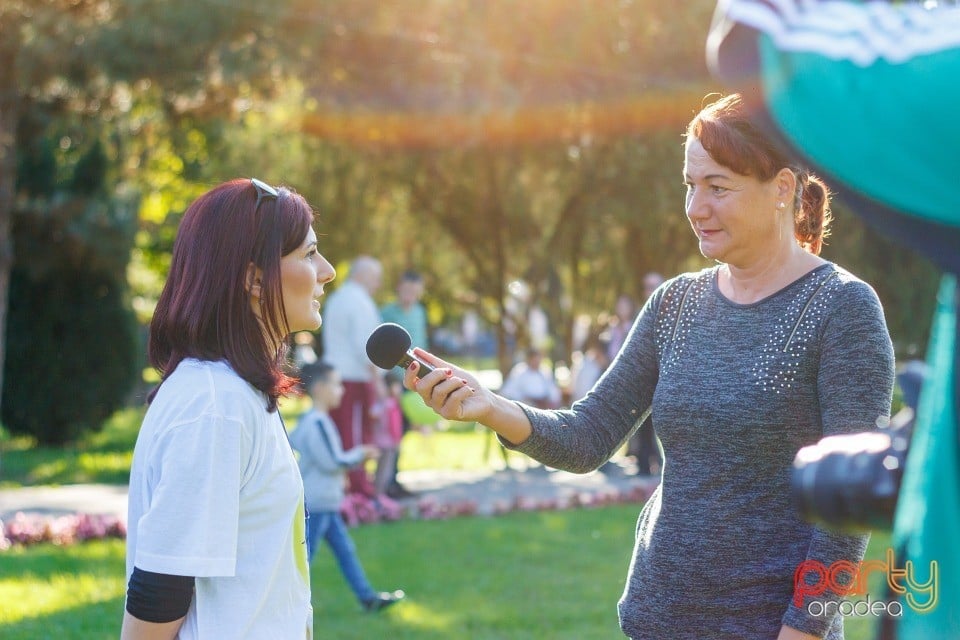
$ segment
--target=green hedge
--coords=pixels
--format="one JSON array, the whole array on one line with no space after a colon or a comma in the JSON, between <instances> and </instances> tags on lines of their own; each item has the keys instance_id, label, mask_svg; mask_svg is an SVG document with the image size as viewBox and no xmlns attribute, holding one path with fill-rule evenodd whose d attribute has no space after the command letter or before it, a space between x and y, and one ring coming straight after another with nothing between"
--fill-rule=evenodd
<instances>
[{"instance_id":1,"label":"green hedge","mask_svg":"<svg viewBox=\"0 0 960 640\"><path fill-rule=\"evenodd\" d=\"M108 275L80 270L58 269L35 279L22 270L15 269L11 275L8 323L3 388L2 421L9 432L32 435L43 445L68 443L86 430L98 430L110 415L122 406L138 376L139 351L135 318L125 301L125 283L115 281Z\"/></svg>"}]
</instances>

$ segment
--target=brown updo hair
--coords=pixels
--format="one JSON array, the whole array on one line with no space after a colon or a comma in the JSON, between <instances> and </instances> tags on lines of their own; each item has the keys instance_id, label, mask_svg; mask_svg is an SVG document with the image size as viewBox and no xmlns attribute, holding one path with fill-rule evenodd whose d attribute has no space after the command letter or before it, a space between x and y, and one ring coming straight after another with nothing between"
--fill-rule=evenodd
<instances>
[{"instance_id":1,"label":"brown updo hair","mask_svg":"<svg viewBox=\"0 0 960 640\"><path fill-rule=\"evenodd\" d=\"M763 183L773 179L781 169L786 168L792 171L796 177L797 186L794 198L794 234L798 243L809 252L819 256L825 238L829 235L829 226L832 220L830 208L830 191L823 181L801 166L763 133L751 118L740 94L732 94L721 98L703 108L690 122L686 131L687 139L696 138L714 161L741 175L755 177Z\"/></svg>"}]
</instances>

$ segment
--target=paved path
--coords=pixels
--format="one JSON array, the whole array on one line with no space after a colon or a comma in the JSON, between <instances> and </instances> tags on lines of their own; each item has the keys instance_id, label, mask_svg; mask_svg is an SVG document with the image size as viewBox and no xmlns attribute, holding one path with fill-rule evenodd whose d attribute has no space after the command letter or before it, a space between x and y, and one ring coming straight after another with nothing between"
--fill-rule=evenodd
<instances>
[{"instance_id":1,"label":"paved path","mask_svg":"<svg viewBox=\"0 0 960 640\"><path fill-rule=\"evenodd\" d=\"M127 493L127 485L88 484L28 487L16 489L0 489L0 520L9 519L18 511L48 515L62 515L76 513L99 514L112 514L126 519Z\"/></svg>"},{"instance_id":2,"label":"paved path","mask_svg":"<svg viewBox=\"0 0 960 640\"><path fill-rule=\"evenodd\" d=\"M625 473L622 467L615 465L606 473L576 474L534 466L527 469L513 469L479 472L408 472L399 476L403 485L417 492L418 501L430 501L439 505L474 504L477 514L488 515L518 508L525 509L564 507L572 502L585 503L614 500L619 496L630 496L634 499L647 497L657 485L657 479L639 477Z\"/></svg>"},{"instance_id":3,"label":"paved path","mask_svg":"<svg viewBox=\"0 0 960 640\"><path fill-rule=\"evenodd\" d=\"M422 504L426 501L436 507L471 504L477 513L487 515L518 507L535 508L545 505L561 506L572 501L586 502L607 500L616 495L646 496L656 487L657 479L632 476L628 467L612 464L606 473L595 472L583 475L548 469L538 465L526 468L474 471L415 471L401 472L399 479L403 485L418 493L412 500ZM114 515L126 519L127 487L121 485L83 484L54 487L34 487L0 490L0 520L11 518L18 511L51 515L78 513Z\"/></svg>"}]
</instances>

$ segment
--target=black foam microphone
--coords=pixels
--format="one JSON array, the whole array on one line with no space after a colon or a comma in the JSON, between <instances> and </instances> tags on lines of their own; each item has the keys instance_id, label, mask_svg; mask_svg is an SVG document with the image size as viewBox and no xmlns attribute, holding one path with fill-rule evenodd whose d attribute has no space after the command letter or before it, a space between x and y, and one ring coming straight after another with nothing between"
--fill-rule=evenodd
<instances>
[{"instance_id":1,"label":"black foam microphone","mask_svg":"<svg viewBox=\"0 0 960 640\"><path fill-rule=\"evenodd\" d=\"M417 362L419 366L418 376L422 377L432 372L434 368L414 355L411 350L412 340L408 332L400 325L393 323L384 323L377 327L369 337L366 346L366 352L370 360L380 368L388 370L396 366L407 368L412 362Z\"/></svg>"}]
</instances>

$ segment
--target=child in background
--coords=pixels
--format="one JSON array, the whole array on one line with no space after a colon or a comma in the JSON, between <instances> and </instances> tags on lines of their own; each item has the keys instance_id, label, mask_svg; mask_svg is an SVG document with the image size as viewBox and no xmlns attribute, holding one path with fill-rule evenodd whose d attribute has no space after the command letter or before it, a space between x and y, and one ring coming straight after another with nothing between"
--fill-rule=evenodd
<instances>
[{"instance_id":1,"label":"child in background","mask_svg":"<svg viewBox=\"0 0 960 640\"><path fill-rule=\"evenodd\" d=\"M356 555L356 549L339 509L344 498L345 474L348 469L380 454L375 447L363 445L344 451L337 429L327 411L339 405L343 395L343 387L339 373L328 364L319 362L304 366L301 372L302 386L314 405L301 416L294 431L290 435L291 444L299 454L299 466L302 476L308 517L306 530L308 557L311 561L320 539L325 539L333 552L342 573L365 611L378 611L395 603L404 597L404 591L378 592L372 588Z\"/></svg>"},{"instance_id":2,"label":"child in background","mask_svg":"<svg viewBox=\"0 0 960 640\"><path fill-rule=\"evenodd\" d=\"M384 380L386 388L383 398L377 405L378 420L378 427L375 434L374 443L380 450L375 479L375 487L379 496L384 496L396 476L396 467L398 462L400 442L403 436L403 417L400 400L405 390L403 386L401 376L391 370L386 375Z\"/></svg>"}]
</instances>

